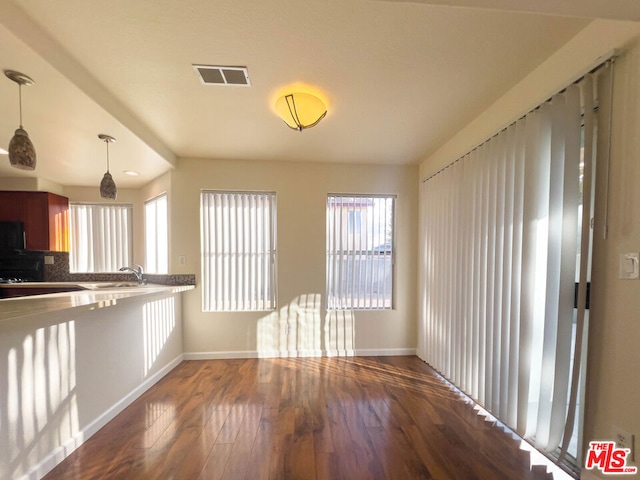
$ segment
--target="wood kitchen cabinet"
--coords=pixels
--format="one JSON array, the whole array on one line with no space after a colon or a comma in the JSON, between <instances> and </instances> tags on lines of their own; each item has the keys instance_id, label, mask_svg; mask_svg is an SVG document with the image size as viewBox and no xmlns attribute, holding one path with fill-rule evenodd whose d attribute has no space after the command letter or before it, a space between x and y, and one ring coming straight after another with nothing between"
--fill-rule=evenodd
<instances>
[{"instance_id":1,"label":"wood kitchen cabinet","mask_svg":"<svg viewBox=\"0 0 640 480\"><path fill-rule=\"evenodd\" d=\"M69 205L68 198L48 192L0 191L0 221L22 221L24 226L27 250L69 251Z\"/></svg>"}]
</instances>

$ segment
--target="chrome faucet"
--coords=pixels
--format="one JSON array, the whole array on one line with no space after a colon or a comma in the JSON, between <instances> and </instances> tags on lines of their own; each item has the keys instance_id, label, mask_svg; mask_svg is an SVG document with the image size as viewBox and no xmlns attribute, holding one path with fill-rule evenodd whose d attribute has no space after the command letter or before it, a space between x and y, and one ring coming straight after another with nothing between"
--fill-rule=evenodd
<instances>
[{"instance_id":1,"label":"chrome faucet","mask_svg":"<svg viewBox=\"0 0 640 480\"><path fill-rule=\"evenodd\" d=\"M145 285L147 284L147 280L144 276L144 272L142 266L135 264L137 265L134 266L138 268L126 267L121 267L118 271L125 272L130 272L134 274L139 285Z\"/></svg>"}]
</instances>

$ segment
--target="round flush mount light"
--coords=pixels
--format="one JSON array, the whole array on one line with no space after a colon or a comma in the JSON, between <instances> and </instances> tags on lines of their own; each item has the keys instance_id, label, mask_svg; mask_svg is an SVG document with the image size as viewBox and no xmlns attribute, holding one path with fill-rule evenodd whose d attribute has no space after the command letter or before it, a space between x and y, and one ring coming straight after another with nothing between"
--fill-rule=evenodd
<instances>
[{"instance_id":1,"label":"round flush mount light","mask_svg":"<svg viewBox=\"0 0 640 480\"><path fill-rule=\"evenodd\" d=\"M275 104L275 108L278 114L288 126L292 129L300 131L317 125L325 116L327 112L327 108L322 100L313 94L301 92L289 93L279 97Z\"/></svg>"},{"instance_id":2,"label":"round flush mount light","mask_svg":"<svg viewBox=\"0 0 640 480\"><path fill-rule=\"evenodd\" d=\"M123 170L123 173L129 176L135 177L140 175L139 174L139 173L135 171L131 170Z\"/></svg>"}]
</instances>

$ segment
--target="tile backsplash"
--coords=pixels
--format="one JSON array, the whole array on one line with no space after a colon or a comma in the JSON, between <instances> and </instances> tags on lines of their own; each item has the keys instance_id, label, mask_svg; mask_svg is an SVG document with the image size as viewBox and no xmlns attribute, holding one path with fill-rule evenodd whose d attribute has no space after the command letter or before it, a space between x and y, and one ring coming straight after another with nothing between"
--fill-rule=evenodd
<instances>
[{"instance_id":1,"label":"tile backsplash","mask_svg":"<svg viewBox=\"0 0 640 480\"><path fill-rule=\"evenodd\" d=\"M45 282L74 282L129 281L133 280L133 275L130 273L70 273L69 268L69 252L45 252L44 279ZM164 285L195 285L196 281L195 274L144 274L145 277L149 283ZM47 257L52 257L54 263L47 263Z\"/></svg>"}]
</instances>

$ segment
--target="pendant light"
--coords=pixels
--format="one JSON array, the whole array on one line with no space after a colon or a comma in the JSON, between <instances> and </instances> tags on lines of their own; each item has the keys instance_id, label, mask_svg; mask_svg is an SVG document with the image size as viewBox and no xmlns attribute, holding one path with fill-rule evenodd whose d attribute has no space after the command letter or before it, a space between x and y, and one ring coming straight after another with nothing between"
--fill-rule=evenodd
<instances>
[{"instance_id":1,"label":"pendant light","mask_svg":"<svg viewBox=\"0 0 640 480\"><path fill-rule=\"evenodd\" d=\"M98 138L106 143L106 148L107 170L100 184L100 194L102 198L106 198L115 200L117 196L117 188L115 183L109 171L109 150L108 146L110 142L115 142L115 138L111 136L104 134L99 134Z\"/></svg>"},{"instance_id":2,"label":"pendant light","mask_svg":"<svg viewBox=\"0 0 640 480\"><path fill-rule=\"evenodd\" d=\"M277 100L275 107L278 114L290 128L300 131L315 126L323 119L327 112L324 102L319 98L312 94L299 92L288 94L281 97Z\"/></svg>"},{"instance_id":3,"label":"pendant light","mask_svg":"<svg viewBox=\"0 0 640 480\"><path fill-rule=\"evenodd\" d=\"M20 124L9 144L8 152L10 163L15 168L26 170L34 170L36 165L36 154L34 146L29 137L27 132L22 125L22 113L21 90L22 86L32 86L35 82L28 76L19 72L11 70L5 70L4 72L7 77L18 84L19 88Z\"/></svg>"}]
</instances>

